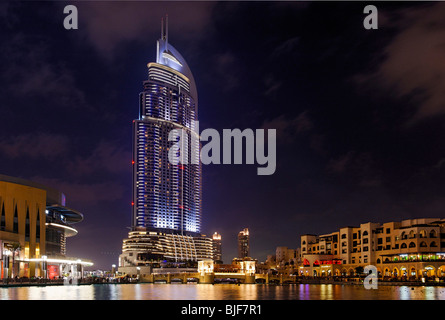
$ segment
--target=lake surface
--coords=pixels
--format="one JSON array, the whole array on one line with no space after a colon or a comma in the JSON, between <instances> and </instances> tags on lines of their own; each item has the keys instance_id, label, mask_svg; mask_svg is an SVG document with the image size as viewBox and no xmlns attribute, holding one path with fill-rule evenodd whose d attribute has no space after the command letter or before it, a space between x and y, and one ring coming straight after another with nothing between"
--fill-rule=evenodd
<instances>
[{"instance_id":1,"label":"lake surface","mask_svg":"<svg viewBox=\"0 0 445 320\"><path fill-rule=\"evenodd\" d=\"M367 289L359 285L317 284L300 284L279 286L275 285L264 285L260 284L252 285L220 284L215 285L181 284L150 284L106 284L71 286L19 287L0 288L0 300L7 300L445 300L445 287L433 287L385 286L381 285L376 289Z\"/></svg>"}]
</instances>

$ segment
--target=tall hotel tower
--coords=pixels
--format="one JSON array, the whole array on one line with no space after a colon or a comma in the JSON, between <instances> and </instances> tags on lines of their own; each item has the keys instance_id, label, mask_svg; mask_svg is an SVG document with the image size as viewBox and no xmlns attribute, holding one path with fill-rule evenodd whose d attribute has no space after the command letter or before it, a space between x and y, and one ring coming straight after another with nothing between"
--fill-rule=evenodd
<instances>
[{"instance_id":1,"label":"tall hotel tower","mask_svg":"<svg viewBox=\"0 0 445 320\"><path fill-rule=\"evenodd\" d=\"M168 35L166 30L157 44L157 63L148 63L148 80L143 82L144 89L140 96L139 119L134 121L134 136L133 197L133 227L141 227L171 230L178 234L199 233L201 225L201 168L199 164L179 165L170 164L168 156L169 148L174 142L169 141L169 132L175 129L183 129L190 134L196 130L191 126L198 120L197 111L198 100L196 86L191 72L184 59L175 48L168 43ZM191 138L187 149L191 150ZM199 157L199 148L194 156Z\"/></svg>"},{"instance_id":2,"label":"tall hotel tower","mask_svg":"<svg viewBox=\"0 0 445 320\"><path fill-rule=\"evenodd\" d=\"M199 159L199 146L194 148L191 144L194 139L188 138L188 164L172 164L169 160L169 149L175 142L169 140L169 133L174 129L183 129L189 136L197 131L195 124L198 119L198 99L196 86L192 73L183 57L168 41L168 24L166 16L165 25L162 19L161 37L157 42L157 61L148 63L148 80L143 81L143 89L139 97L139 118L133 121L133 180L132 227L128 238L123 241L123 252L120 258L120 266L140 266L161 261L176 262L195 261L212 257L212 239L201 235L201 165Z\"/></svg>"},{"instance_id":3,"label":"tall hotel tower","mask_svg":"<svg viewBox=\"0 0 445 320\"><path fill-rule=\"evenodd\" d=\"M246 228L239 232L238 237L238 258L243 258L250 257L249 235L249 231L248 228Z\"/></svg>"}]
</instances>

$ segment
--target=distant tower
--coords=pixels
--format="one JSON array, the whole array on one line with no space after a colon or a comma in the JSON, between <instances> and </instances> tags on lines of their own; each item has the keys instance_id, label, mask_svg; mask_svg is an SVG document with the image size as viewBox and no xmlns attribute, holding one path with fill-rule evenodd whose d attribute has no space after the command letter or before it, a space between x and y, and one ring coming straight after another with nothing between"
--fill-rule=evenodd
<instances>
[{"instance_id":1,"label":"distant tower","mask_svg":"<svg viewBox=\"0 0 445 320\"><path fill-rule=\"evenodd\" d=\"M250 257L249 240L249 232L248 228L246 228L239 232L238 237L238 258L241 258Z\"/></svg>"},{"instance_id":2,"label":"distant tower","mask_svg":"<svg viewBox=\"0 0 445 320\"><path fill-rule=\"evenodd\" d=\"M222 239L221 235L216 232L213 235L212 239L213 249L213 259L215 262L216 263L222 264Z\"/></svg>"}]
</instances>

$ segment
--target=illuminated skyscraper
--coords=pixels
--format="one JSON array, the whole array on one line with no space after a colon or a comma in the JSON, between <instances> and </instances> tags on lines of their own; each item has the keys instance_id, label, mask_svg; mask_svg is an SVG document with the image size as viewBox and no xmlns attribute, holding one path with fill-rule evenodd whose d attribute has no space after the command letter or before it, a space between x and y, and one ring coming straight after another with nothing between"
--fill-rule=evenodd
<instances>
[{"instance_id":1,"label":"illuminated skyscraper","mask_svg":"<svg viewBox=\"0 0 445 320\"><path fill-rule=\"evenodd\" d=\"M250 257L249 240L249 232L248 228L246 228L239 232L238 237L238 258L241 258Z\"/></svg>"},{"instance_id":2,"label":"illuminated skyscraper","mask_svg":"<svg viewBox=\"0 0 445 320\"><path fill-rule=\"evenodd\" d=\"M223 264L222 263L222 239L221 235L216 232L215 232L212 237L213 247L213 260L217 263Z\"/></svg>"},{"instance_id":3,"label":"illuminated skyscraper","mask_svg":"<svg viewBox=\"0 0 445 320\"><path fill-rule=\"evenodd\" d=\"M169 150L176 141L169 141L169 134L175 129L183 130L190 137L199 130L195 126L198 120L198 99L196 85L191 71L183 57L168 41L168 25L166 17L165 24L162 20L161 37L157 42L157 61L148 63L148 79L143 82L143 89L139 97L139 118L133 121L133 178L132 227L128 239L124 239L120 266L125 265L124 260L133 265L140 265L145 261L150 261L167 259L173 261L192 261L212 257L212 240L200 234L201 230L201 165L199 159L199 139L187 138L187 165L182 161L178 164L173 164L169 158ZM197 141L197 145L192 145Z\"/></svg>"},{"instance_id":4,"label":"illuminated skyscraper","mask_svg":"<svg viewBox=\"0 0 445 320\"><path fill-rule=\"evenodd\" d=\"M169 138L169 133L174 129L182 129L189 134L197 130L193 127L198 118L197 108L198 102L196 86L193 76L185 60L180 54L168 41L168 23L162 27L161 38L157 43L157 63L148 63L148 79L143 84L143 91L140 95L139 119L134 121L133 176L133 217L132 228L143 227L157 230L162 229L184 235L192 233L199 233L201 228L201 168L199 160L199 145L196 151L192 147L192 139L188 139L188 164L181 164L175 165L169 162L169 149L173 143Z\"/></svg>"}]
</instances>

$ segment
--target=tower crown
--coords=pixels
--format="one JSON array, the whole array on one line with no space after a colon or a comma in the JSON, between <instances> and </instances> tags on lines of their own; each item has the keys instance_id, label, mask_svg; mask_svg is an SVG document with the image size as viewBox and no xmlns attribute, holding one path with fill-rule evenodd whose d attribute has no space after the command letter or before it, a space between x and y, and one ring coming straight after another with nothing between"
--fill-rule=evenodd
<instances>
[{"instance_id":1,"label":"tower crown","mask_svg":"<svg viewBox=\"0 0 445 320\"><path fill-rule=\"evenodd\" d=\"M197 90L193 75L186 61L183 57L168 41L168 14L166 17L161 19L161 36L157 43L157 49L156 62L163 65L167 66L181 73L187 77L190 81L190 93L195 102L196 106L196 111L197 113L198 101L198 97Z\"/></svg>"}]
</instances>

